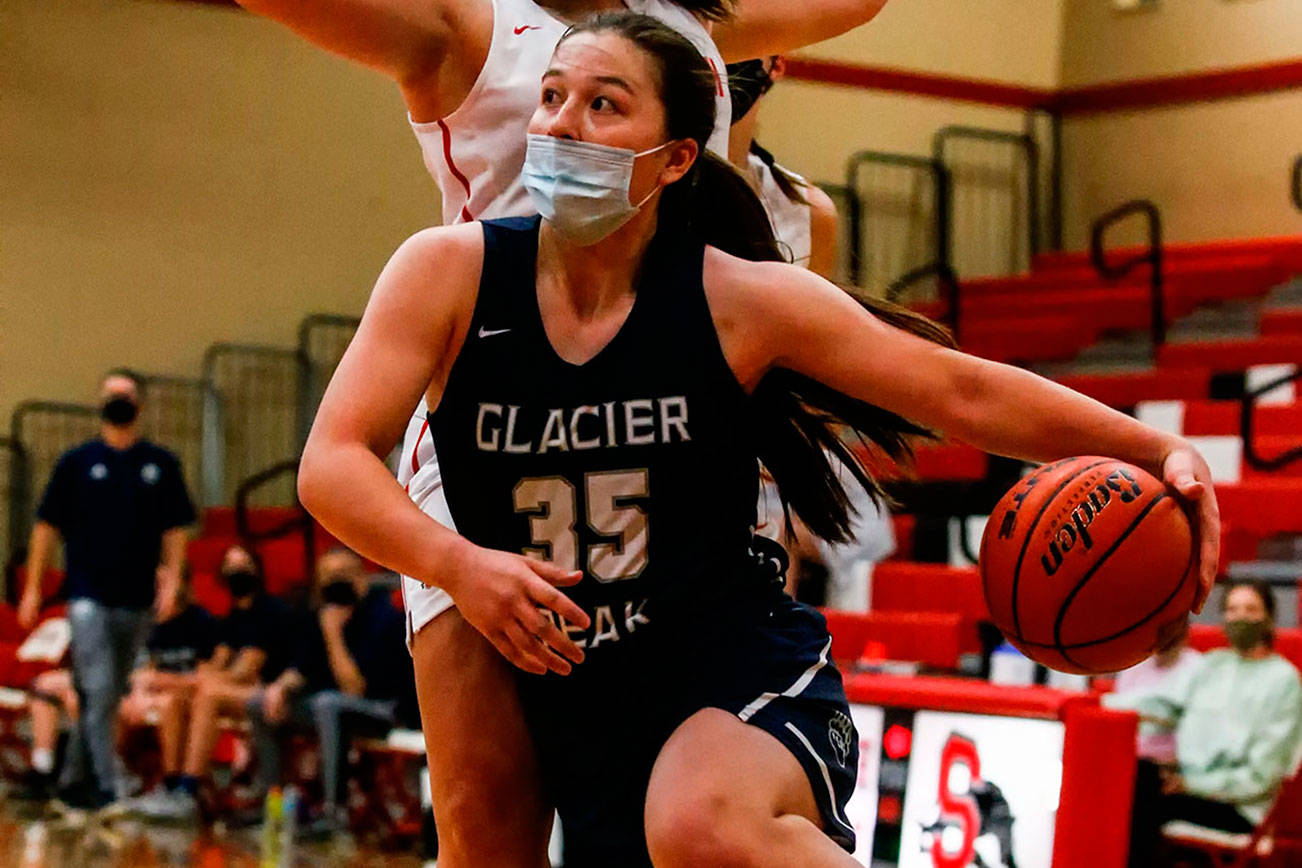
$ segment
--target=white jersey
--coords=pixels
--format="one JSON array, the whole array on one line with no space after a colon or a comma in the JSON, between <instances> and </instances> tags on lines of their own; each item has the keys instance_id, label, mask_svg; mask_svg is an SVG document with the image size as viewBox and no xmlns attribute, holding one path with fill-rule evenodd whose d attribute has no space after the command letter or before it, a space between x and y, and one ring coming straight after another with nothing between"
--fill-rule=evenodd
<instances>
[{"instance_id":1,"label":"white jersey","mask_svg":"<svg viewBox=\"0 0 1302 868\"><path fill-rule=\"evenodd\" d=\"M811 257L812 246L811 229L811 209L809 204L791 200L779 186L772 169L761 159L753 153L748 155L748 165L757 185L758 191L783 254L788 256L793 264L807 268ZM783 169L800 183L808 184L801 176Z\"/></svg>"},{"instance_id":2,"label":"white jersey","mask_svg":"<svg viewBox=\"0 0 1302 868\"><path fill-rule=\"evenodd\" d=\"M444 224L536 214L521 181L528 123L539 103L541 78L560 39L569 26L530 0L492 0L494 19L492 40L485 63L467 98L451 115L430 123L411 123L428 169L442 191ZM426 417L427 408L423 400L407 425L397 479L426 514L455 531L442 487L441 476ZM724 62L706 28L691 13L666 0L624 0L629 10L653 16L685 36L705 57L716 76L716 123L707 147L726 160L732 109ZM452 606L451 598L441 590L403 576L409 642L414 633Z\"/></svg>"},{"instance_id":3,"label":"white jersey","mask_svg":"<svg viewBox=\"0 0 1302 868\"><path fill-rule=\"evenodd\" d=\"M467 98L451 115L431 123L412 123L427 168L443 193L443 224L536 214L521 181L528 123L538 105L541 80L555 48L569 26L530 0L492 0L494 19L492 40L485 63ZM716 124L707 147L726 159L731 107L724 62L707 29L693 14L666 0L624 0L629 10L655 17L685 36L704 56L716 74Z\"/></svg>"}]
</instances>

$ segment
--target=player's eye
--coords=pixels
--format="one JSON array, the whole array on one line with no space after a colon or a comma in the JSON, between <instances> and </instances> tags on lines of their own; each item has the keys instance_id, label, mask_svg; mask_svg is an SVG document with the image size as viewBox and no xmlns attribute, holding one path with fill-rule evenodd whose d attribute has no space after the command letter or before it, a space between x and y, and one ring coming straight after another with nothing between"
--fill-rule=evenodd
<instances>
[{"instance_id":1,"label":"player's eye","mask_svg":"<svg viewBox=\"0 0 1302 868\"><path fill-rule=\"evenodd\" d=\"M553 88L544 88L542 95L542 105L554 105L560 101L560 96L557 90Z\"/></svg>"},{"instance_id":2,"label":"player's eye","mask_svg":"<svg viewBox=\"0 0 1302 868\"><path fill-rule=\"evenodd\" d=\"M591 106L594 111L605 113L613 112L618 110L617 104L612 100L605 96L598 96L592 101Z\"/></svg>"}]
</instances>

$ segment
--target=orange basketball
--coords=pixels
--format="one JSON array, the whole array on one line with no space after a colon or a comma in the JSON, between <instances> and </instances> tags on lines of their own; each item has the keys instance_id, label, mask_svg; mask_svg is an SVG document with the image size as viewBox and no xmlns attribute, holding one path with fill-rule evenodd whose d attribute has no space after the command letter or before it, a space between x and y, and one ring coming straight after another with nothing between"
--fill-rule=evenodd
<instances>
[{"instance_id":1,"label":"orange basketball","mask_svg":"<svg viewBox=\"0 0 1302 868\"><path fill-rule=\"evenodd\" d=\"M1183 619L1192 603L1197 585L1193 532L1183 507L1162 482L1137 467L1107 457L1075 457L1044 466L1019 481L999 502L991 516L981 543L980 567L986 599L992 618L1008 640L1030 658L1059 671L1088 674L1112 672L1133 666L1152 653L1165 629Z\"/></svg>"}]
</instances>

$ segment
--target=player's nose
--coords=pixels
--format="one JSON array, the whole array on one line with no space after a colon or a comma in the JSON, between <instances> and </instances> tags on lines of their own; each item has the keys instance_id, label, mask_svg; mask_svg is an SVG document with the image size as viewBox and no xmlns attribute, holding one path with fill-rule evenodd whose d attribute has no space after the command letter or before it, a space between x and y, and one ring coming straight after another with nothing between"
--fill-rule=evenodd
<instances>
[{"instance_id":1,"label":"player's nose","mask_svg":"<svg viewBox=\"0 0 1302 868\"><path fill-rule=\"evenodd\" d=\"M582 102L571 97L555 112L551 116L546 130L546 134L553 137L567 139L580 139L580 121Z\"/></svg>"}]
</instances>

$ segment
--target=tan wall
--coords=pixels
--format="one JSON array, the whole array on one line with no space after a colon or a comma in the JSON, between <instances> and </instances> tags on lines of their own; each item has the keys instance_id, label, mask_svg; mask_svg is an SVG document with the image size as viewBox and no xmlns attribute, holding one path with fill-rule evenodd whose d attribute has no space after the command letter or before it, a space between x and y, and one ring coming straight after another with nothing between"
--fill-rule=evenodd
<instances>
[{"instance_id":1,"label":"tan wall","mask_svg":"<svg viewBox=\"0 0 1302 868\"><path fill-rule=\"evenodd\" d=\"M381 77L325 55L268 23L225 8L144 0L5 0L0 6L0 196L0 421L25 398L89 400L99 372L115 363L194 377L206 345L224 339L290 344L299 318L311 311L359 313L375 278L391 251L411 232L438 221L437 193L423 168L395 89Z\"/></svg>"},{"instance_id":2,"label":"tan wall","mask_svg":"<svg viewBox=\"0 0 1302 868\"><path fill-rule=\"evenodd\" d=\"M1291 162L1302 149L1302 89L1287 92L1201 104L1070 119L1064 129L1066 244L1078 247L1086 243L1089 220L1130 198L1151 198L1162 208L1171 241L1285 234L1302 230L1302 216L1289 204L1287 183ZM1118 15L1103 0L1066 0L1061 81L1068 86L1263 64L1302 57L1302 8L1297 0L1167 0L1151 11Z\"/></svg>"},{"instance_id":3,"label":"tan wall","mask_svg":"<svg viewBox=\"0 0 1302 868\"><path fill-rule=\"evenodd\" d=\"M1117 13L1108 0L1065 0L1061 82L1067 86L1168 75L1294 59L1302 53L1302 9L1297 0L1163 0L1157 7L1139 12Z\"/></svg>"}]
</instances>

